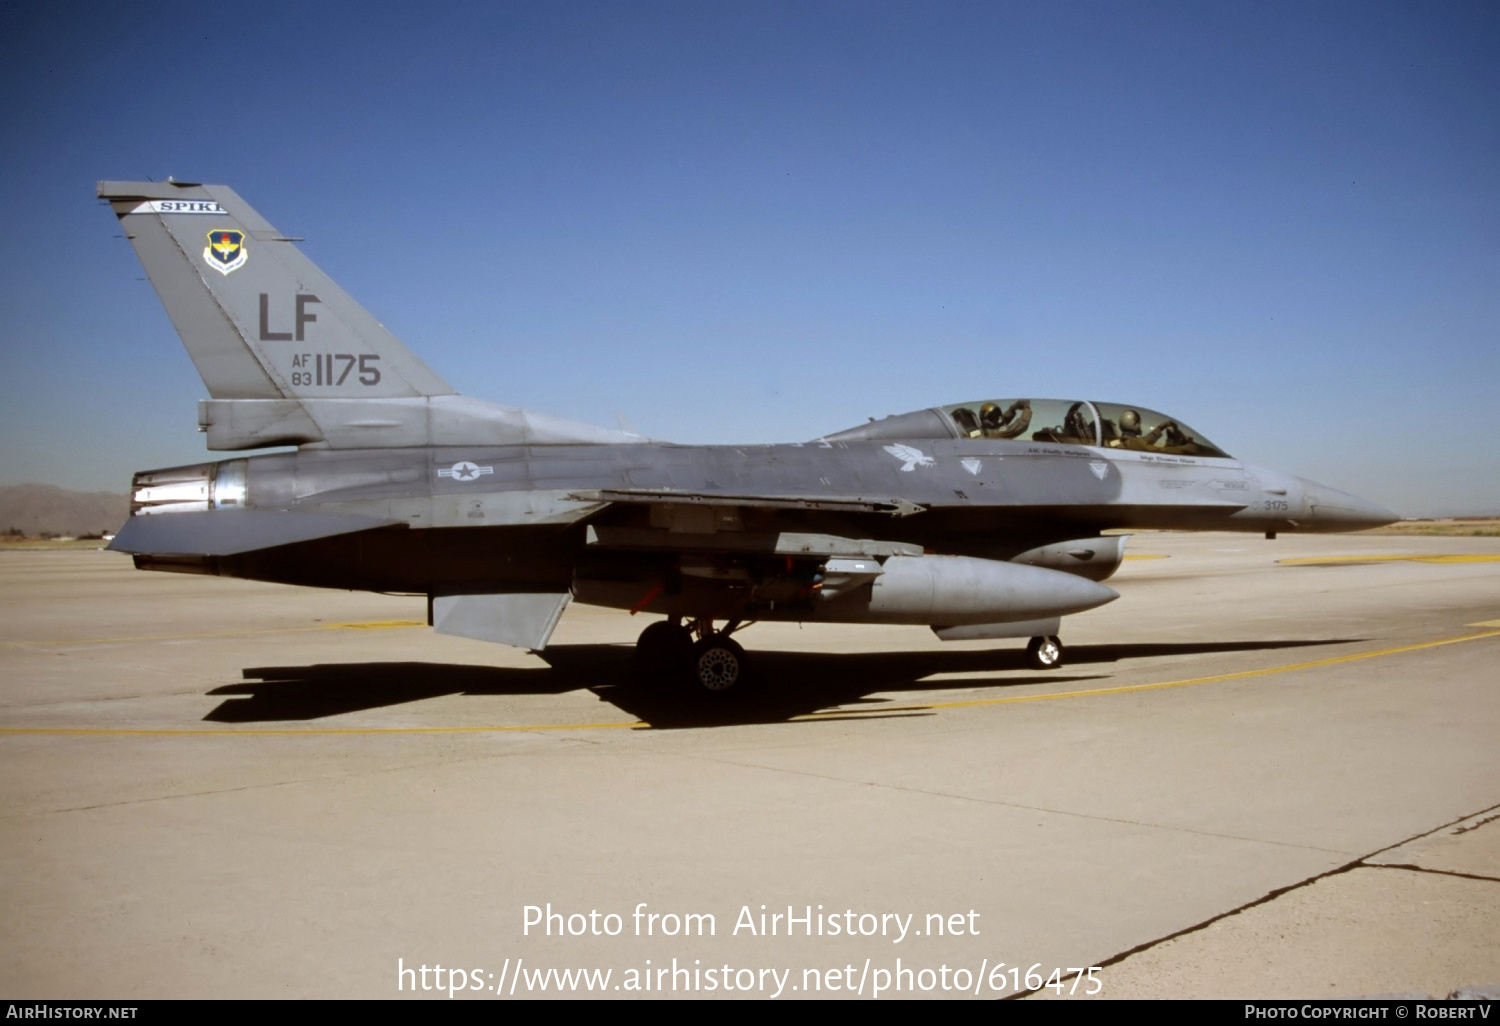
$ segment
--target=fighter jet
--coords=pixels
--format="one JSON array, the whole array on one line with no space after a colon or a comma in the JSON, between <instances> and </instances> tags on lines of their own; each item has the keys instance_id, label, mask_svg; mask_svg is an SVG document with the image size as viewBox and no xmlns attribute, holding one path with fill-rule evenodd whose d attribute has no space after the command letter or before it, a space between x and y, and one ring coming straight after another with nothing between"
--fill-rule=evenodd
<instances>
[{"instance_id":1,"label":"fighter jet","mask_svg":"<svg viewBox=\"0 0 1500 1026\"><path fill-rule=\"evenodd\" d=\"M1397 515L1353 495L1234 459L1182 420L1130 403L994 396L886 417L798 444L681 446L459 395L227 186L170 181L99 183L207 388L197 418L210 450L295 449L138 473L133 478L130 519L108 547L132 554L137 568L426 596L429 623L439 632L542 651L570 600L652 615L635 648L642 680L683 682L703 694L724 695L745 689L747 656L732 635L755 621L928 625L942 640L1028 638L1027 657L1039 669L1061 665L1060 619L1119 597L1101 582L1119 568L1130 528L1264 532L1354 530L1392 522Z\"/></svg>"}]
</instances>

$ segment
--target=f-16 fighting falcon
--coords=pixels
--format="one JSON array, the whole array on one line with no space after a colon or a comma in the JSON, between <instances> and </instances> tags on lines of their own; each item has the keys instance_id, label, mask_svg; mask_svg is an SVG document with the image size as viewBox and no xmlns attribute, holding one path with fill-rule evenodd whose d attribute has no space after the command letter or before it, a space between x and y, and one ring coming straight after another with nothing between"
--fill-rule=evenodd
<instances>
[{"instance_id":1,"label":"f-16 fighting falcon","mask_svg":"<svg viewBox=\"0 0 1500 1026\"><path fill-rule=\"evenodd\" d=\"M683 680L709 693L732 693L746 678L746 654L731 635L759 620L928 625L942 640L1028 638L1028 658L1038 669L1061 665L1060 619L1119 597L1103 584L1124 557L1122 529L1342 532L1389 523L1397 516L1353 495L1234 459L1182 421L1134 404L1006 396L916 410L797 444L700 446L669 443L460 396L228 187L171 181L99 183L98 195L110 203L208 390L197 416L209 450L296 449L135 474L130 518L109 547L132 554L137 568L427 596L429 623L439 632L542 651L570 600L654 615L637 642L637 663L645 680Z\"/></svg>"}]
</instances>

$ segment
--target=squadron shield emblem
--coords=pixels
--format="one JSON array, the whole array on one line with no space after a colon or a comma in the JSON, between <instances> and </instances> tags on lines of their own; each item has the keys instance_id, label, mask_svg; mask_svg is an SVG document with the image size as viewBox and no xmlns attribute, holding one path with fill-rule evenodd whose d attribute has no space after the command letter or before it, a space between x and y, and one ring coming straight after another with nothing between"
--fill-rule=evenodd
<instances>
[{"instance_id":1,"label":"squadron shield emblem","mask_svg":"<svg viewBox=\"0 0 1500 1026\"><path fill-rule=\"evenodd\" d=\"M226 276L244 265L248 255L243 231L228 229L215 229L207 233L208 244L203 252L203 257L208 266Z\"/></svg>"}]
</instances>

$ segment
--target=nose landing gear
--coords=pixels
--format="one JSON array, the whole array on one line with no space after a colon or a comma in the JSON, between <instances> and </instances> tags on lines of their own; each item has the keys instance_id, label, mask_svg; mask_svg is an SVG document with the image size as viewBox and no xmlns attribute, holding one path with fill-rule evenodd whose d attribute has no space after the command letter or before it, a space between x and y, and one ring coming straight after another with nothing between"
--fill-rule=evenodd
<instances>
[{"instance_id":1,"label":"nose landing gear","mask_svg":"<svg viewBox=\"0 0 1500 1026\"><path fill-rule=\"evenodd\" d=\"M1064 653L1062 642L1055 636L1031 638L1027 646L1026 653L1028 664L1033 668L1039 670L1053 669L1062 665Z\"/></svg>"}]
</instances>

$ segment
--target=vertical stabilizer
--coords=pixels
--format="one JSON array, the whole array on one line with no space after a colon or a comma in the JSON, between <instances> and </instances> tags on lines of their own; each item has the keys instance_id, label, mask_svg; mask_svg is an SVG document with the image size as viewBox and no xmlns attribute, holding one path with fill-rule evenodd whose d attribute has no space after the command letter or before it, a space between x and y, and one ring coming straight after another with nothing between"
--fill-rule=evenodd
<instances>
[{"instance_id":1,"label":"vertical stabilizer","mask_svg":"<svg viewBox=\"0 0 1500 1026\"><path fill-rule=\"evenodd\" d=\"M97 194L110 202L213 399L302 400L383 399L452 395L454 391L293 245L227 186L165 182L100 182Z\"/></svg>"}]
</instances>

